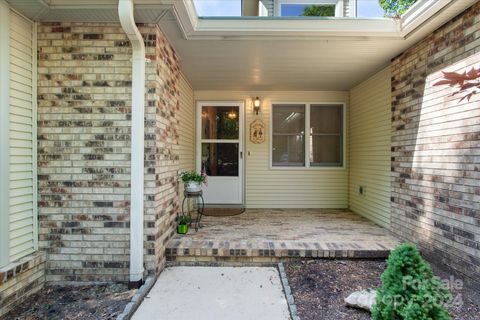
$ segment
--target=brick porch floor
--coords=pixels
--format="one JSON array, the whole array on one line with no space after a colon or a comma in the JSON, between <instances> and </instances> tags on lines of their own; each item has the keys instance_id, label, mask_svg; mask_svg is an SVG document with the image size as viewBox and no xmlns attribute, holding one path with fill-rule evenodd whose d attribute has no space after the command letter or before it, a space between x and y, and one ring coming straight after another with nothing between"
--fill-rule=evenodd
<instances>
[{"instance_id":1,"label":"brick porch floor","mask_svg":"<svg viewBox=\"0 0 480 320\"><path fill-rule=\"evenodd\" d=\"M248 209L242 214L230 217L219 217L205 216L202 220L203 227L197 233L192 227L187 235L175 235L167 245L167 260L178 262L196 263L203 262L217 262L267 263L301 257L342 258L384 258L400 242L383 229L364 218L347 210L325 209Z\"/></svg>"}]
</instances>

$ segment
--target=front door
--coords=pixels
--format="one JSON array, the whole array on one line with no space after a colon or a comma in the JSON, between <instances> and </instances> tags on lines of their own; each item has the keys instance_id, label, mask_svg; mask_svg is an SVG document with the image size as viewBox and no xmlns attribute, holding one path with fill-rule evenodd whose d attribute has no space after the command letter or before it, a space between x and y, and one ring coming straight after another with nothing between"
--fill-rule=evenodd
<instances>
[{"instance_id":1,"label":"front door","mask_svg":"<svg viewBox=\"0 0 480 320\"><path fill-rule=\"evenodd\" d=\"M205 203L210 204L243 204L243 126L244 102L197 102L197 170L204 172L208 175L208 185L203 187L203 192Z\"/></svg>"}]
</instances>

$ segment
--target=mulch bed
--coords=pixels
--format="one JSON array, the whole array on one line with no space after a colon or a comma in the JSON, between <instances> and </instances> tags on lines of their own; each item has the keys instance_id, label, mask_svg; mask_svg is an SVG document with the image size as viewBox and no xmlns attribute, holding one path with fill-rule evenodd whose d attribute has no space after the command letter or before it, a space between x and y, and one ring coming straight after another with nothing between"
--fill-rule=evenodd
<instances>
[{"instance_id":1,"label":"mulch bed","mask_svg":"<svg viewBox=\"0 0 480 320\"><path fill-rule=\"evenodd\" d=\"M72 286L48 286L36 294L30 297L18 307L6 315L5 319L40 320L40 319L57 320L63 319L74 320L114 319L123 312L126 305L130 302L135 290L128 290L127 286L122 284L106 284L104 285Z\"/></svg>"},{"instance_id":2,"label":"mulch bed","mask_svg":"<svg viewBox=\"0 0 480 320\"><path fill-rule=\"evenodd\" d=\"M344 299L352 292L369 288L375 288L381 285L380 277L386 267L386 262L374 260L310 260L306 261L285 263L285 268L299 314L301 320L364 320L371 319L370 313L362 310L351 308L345 306ZM480 294L472 289L465 287L460 290L454 290L454 295L460 295L463 304L448 306L452 319L471 320L480 319ZM435 273L442 278L449 279L450 275L434 267Z\"/></svg>"}]
</instances>

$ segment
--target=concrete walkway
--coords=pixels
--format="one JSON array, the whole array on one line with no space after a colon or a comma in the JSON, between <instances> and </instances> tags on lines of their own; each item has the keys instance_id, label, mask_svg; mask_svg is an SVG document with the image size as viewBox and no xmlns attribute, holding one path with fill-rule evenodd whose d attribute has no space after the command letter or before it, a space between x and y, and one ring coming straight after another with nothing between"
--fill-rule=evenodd
<instances>
[{"instance_id":1,"label":"concrete walkway","mask_svg":"<svg viewBox=\"0 0 480 320\"><path fill-rule=\"evenodd\" d=\"M290 319L287 303L283 291L277 268L267 267L171 267L162 272L155 285L132 317L133 320L193 320L259 320L266 319L285 320Z\"/></svg>"}]
</instances>

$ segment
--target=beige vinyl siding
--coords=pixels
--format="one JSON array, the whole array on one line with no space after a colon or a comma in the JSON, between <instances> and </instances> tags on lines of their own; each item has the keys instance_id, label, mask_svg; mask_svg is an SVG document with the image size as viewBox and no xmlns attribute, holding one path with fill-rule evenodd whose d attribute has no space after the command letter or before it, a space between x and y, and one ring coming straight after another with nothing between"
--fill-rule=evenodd
<instances>
[{"instance_id":1,"label":"beige vinyl siding","mask_svg":"<svg viewBox=\"0 0 480 320\"><path fill-rule=\"evenodd\" d=\"M179 109L177 116L179 122L178 126L179 144L178 148L179 160L179 166L180 170L195 170L195 116L194 95L193 90L185 77L181 74L179 85L180 89L180 94ZM180 187L180 201L183 201L183 184Z\"/></svg>"},{"instance_id":2,"label":"beige vinyl siding","mask_svg":"<svg viewBox=\"0 0 480 320\"><path fill-rule=\"evenodd\" d=\"M252 92L228 91L195 91L195 101L245 101L245 193L245 205L250 208L348 208L348 163L345 164L345 168L274 168L270 168L270 136L269 131L271 106L272 102L310 102L347 103L346 111L348 115L348 92L286 91L282 92L276 91ZM249 141L249 126L257 117L262 119L266 125L266 141L261 144L254 144ZM261 100L261 109L258 117L253 113L252 101L257 95ZM346 163L349 156L345 155ZM348 142L348 131L346 135Z\"/></svg>"},{"instance_id":3,"label":"beige vinyl siding","mask_svg":"<svg viewBox=\"0 0 480 320\"><path fill-rule=\"evenodd\" d=\"M350 138L349 142L350 158L349 187L349 201L351 209L380 225L386 228L390 228L390 191L391 127L390 123L391 119L390 95L391 89L390 81L391 75L390 68L386 68L352 89L350 93ZM364 196L359 193L359 186L366 187Z\"/></svg>"},{"instance_id":4,"label":"beige vinyl siding","mask_svg":"<svg viewBox=\"0 0 480 320\"><path fill-rule=\"evenodd\" d=\"M35 125L34 90L34 28L33 23L12 11L10 15L10 112L9 171L9 231L10 261L14 261L31 253L35 250L36 226L36 197L35 193L36 183Z\"/></svg>"}]
</instances>

